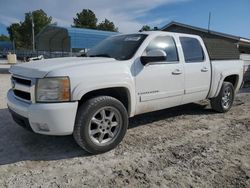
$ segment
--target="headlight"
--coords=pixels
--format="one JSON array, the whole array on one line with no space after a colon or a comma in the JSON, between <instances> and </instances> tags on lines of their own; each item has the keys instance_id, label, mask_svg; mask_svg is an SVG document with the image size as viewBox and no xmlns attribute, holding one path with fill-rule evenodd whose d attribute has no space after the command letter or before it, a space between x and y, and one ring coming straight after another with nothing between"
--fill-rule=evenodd
<instances>
[{"instance_id":1,"label":"headlight","mask_svg":"<svg viewBox=\"0 0 250 188\"><path fill-rule=\"evenodd\" d=\"M69 101L70 99L70 82L68 77L56 77L54 78L48 78L38 79L38 81L36 87L36 102L60 102Z\"/></svg>"}]
</instances>

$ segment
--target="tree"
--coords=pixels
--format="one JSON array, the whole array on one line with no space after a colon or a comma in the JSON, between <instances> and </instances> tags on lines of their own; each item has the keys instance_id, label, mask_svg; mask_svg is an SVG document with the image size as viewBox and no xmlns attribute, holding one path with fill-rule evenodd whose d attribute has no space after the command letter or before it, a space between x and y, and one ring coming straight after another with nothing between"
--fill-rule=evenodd
<instances>
[{"instance_id":1,"label":"tree","mask_svg":"<svg viewBox=\"0 0 250 188\"><path fill-rule=\"evenodd\" d=\"M32 18L33 16L34 26L34 32L36 36L46 25L47 25L51 23L52 19L52 17L47 16L47 15L41 8L40 10L36 10L31 13L25 13L25 19L23 22L11 24L7 29L9 33L10 37L10 39L15 41L15 45L19 48L27 48L25 49L31 48L32 44Z\"/></svg>"},{"instance_id":2,"label":"tree","mask_svg":"<svg viewBox=\"0 0 250 188\"><path fill-rule=\"evenodd\" d=\"M0 41L9 41L10 40L8 36L1 34L0 37Z\"/></svg>"},{"instance_id":3,"label":"tree","mask_svg":"<svg viewBox=\"0 0 250 188\"><path fill-rule=\"evenodd\" d=\"M106 19L102 22L98 24L97 25L98 20L96 17L95 13L92 10L88 9L83 9L81 12L77 13L75 18L73 18L74 25L73 23L72 27L82 28L95 29L96 29L108 31L113 31L117 32L118 30L117 26L116 28L114 24L114 23Z\"/></svg>"},{"instance_id":4,"label":"tree","mask_svg":"<svg viewBox=\"0 0 250 188\"><path fill-rule=\"evenodd\" d=\"M142 31L151 31L152 30L150 26L146 25L142 26L143 27L139 30Z\"/></svg>"},{"instance_id":5,"label":"tree","mask_svg":"<svg viewBox=\"0 0 250 188\"><path fill-rule=\"evenodd\" d=\"M19 23L15 23L11 24L7 29L10 37L10 40L15 42L15 46L17 47L21 47L22 45L21 46L22 41L21 43L22 39L22 35L20 31L21 24Z\"/></svg>"},{"instance_id":6,"label":"tree","mask_svg":"<svg viewBox=\"0 0 250 188\"><path fill-rule=\"evenodd\" d=\"M98 24L97 29L107 31L112 31L117 32L118 30L117 26L116 28L114 24L114 23L110 21L107 19L104 20L104 21Z\"/></svg>"},{"instance_id":7,"label":"tree","mask_svg":"<svg viewBox=\"0 0 250 188\"><path fill-rule=\"evenodd\" d=\"M83 9L81 12L76 14L76 18L73 18L74 23L73 27L82 28L96 29L97 25L97 19L95 13L91 10L87 9Z\"/></svg>"}]
</instances>

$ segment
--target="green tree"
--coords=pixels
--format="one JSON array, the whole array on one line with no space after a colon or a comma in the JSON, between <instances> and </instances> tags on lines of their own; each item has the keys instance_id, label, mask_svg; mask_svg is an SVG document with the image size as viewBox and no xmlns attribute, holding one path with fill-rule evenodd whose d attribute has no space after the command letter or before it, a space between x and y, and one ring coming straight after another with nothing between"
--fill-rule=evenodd
<instances>
[{"instance_id":1,"label":"green tree","mask_svg":"<svg viewBox=\"0 0 250 188\"><path fill-rule=\"evenodd\" d=\"M0 41L9 41L10 40L8 36L1 34L0 37Z\"/></svg>"},{"instance_id":2,"label":"green tree","mask_svg":"<svg viewBox=\"0 0 250 188\"><path fill-rule=\"evenodd\" d=\"M7 29L10 37L10 40L15 42L15 46L17 47L21 47L22 45L21 46L22 41L21 43L22 39L21 40L22 36L22 33L20 31L21 24L19 23L15 23L11 24Z\"/></svg>"},{"instance_id":3,"label":"green tree","mask_svg":"<svg viewBox=\"0 0 250 188\"><path fill-rule=\"evenodd\" d=\"M143 27L139 30L142 31L151 31L152 30L150 26L146 25L142 26Z\"/></svg>"},{"instance_id":4,"label":"green tree","mask_svg":"<svg viewBox=\"0 0 250 188\"><path fill-rule=\"evenodd\" d=\"M104 21L98 24L97 29L107 31L112 31L117 32L118 30L117 26L116 28L114 24L114 23L110 21L107 19L104 20Z\"/></svg>"},{"instance_id":5,"label":"green tree","mask_svg":"<svg viewBox=\"0 0 250 188\"><path fill-rule=\"evenodd\" d=\"M91 10L87 9L83 9L81 12L76 14L76 18L73 18L74 25L73 26L73 27L82 28L96 29L97 25L97 19L95 13Z\"/></svg>"},{"instance_id":6,"label":"green tree","mask_svg":"<svg viewBox=\"0 0 250 188\"><path fill-rule=\"evenodd\" d=\"M31 13L25 13L25 18L23 22L11 24L7 29L9 33L10 37L10 39L15 41L15 44L17 48L23 48L30 49L32 46L32 18L33 16L34 26L34 32L36 36L46 25L47 25L51 23L52 19L52 17L47 16L47 15L41 8L40 10L36 10Z\"/></svg>"}]
</instances>

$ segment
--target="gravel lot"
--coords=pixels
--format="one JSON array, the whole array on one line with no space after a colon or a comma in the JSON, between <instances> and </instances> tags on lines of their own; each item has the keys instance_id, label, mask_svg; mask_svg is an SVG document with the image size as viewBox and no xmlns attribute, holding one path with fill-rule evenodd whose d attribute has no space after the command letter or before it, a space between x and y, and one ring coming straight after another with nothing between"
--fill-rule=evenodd
<instances>
[{"instance_id":1,"label":"gravel lot","mask_svg":"<svg viewBox=\"0 0 250 188\"><path fill-rule=\"evenodd\" d=\"M246 89L238 95L231 111L225 114L214 113L205 101L198 104L192 104L139 116L130 120L130 127L124 140L118 148L107 153L95 156L90 156L78 147L71 136L63 137L55 137L38 135L30 133L16 125L11 118L6 106L6 93L9 86L10 74L0 74L0 181L0 187L107 187L212 187L250 187L250 89Z\"/></svg>"}]
</instances>

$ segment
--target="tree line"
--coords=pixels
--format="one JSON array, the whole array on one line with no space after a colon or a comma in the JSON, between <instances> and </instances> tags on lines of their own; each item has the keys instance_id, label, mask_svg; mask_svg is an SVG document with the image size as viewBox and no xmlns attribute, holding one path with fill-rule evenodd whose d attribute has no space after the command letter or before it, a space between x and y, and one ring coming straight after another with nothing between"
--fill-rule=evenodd
<instances>
[{"instance_id":1,"label":"tree line","mask_svg":"<svg viewBox=\"0 0 250 188\"><path fill-rule=\"evenodd\" d=\"M23 49L31 49L32 45L32 20L33 18L34 28L34 34L36 35L46 26L50 24L52 24L52 17L47 15L41 8L40 10L36 10L31 12L25 13L25 16L24 21L22 21L18 23L14 23L7 27L7 30L9 34L9 37L4 35L0 35L0 41L7 41L9 40L14 41L16 48ZM73 19L73 23L72 27L81 28L95 29L99 30L110 31L118 32L118 29L113 22L107 19L99 23L94 12L91 10L87 9L83 9L81 12L77 13L75 17Z\"/></svg>"},{"instance_id":2,"label":"tree line","mask_svg":"<svg viewBox=\"0 0 250 188\"><path fill-rule=\"evenodd\" d=\"M21 49L31 49L32 47L32 20L33 18L34 28L34 34L36 35L46 26L50 24L52 24L52 17L47 15L41 8L40 10L36 10L31 12L25 13L25 16L24 21L22 21L18 23L14 23L7 27L7 30L9 34L9 37L4 35L0 35L0 41L7 41L9 40L14 41L15 45L16 48ZM75 17L73 19L73 25L71 25L71 27L82 28L94 29L108 31L118 32L118 29L113 22L107 19L98 23L98 20L95 14L92 10L88 9L83 9L81 12L77 13ZM144 25L140 31L145 31L152 30L148 25Z\"/></svg>"}]
</instances>

